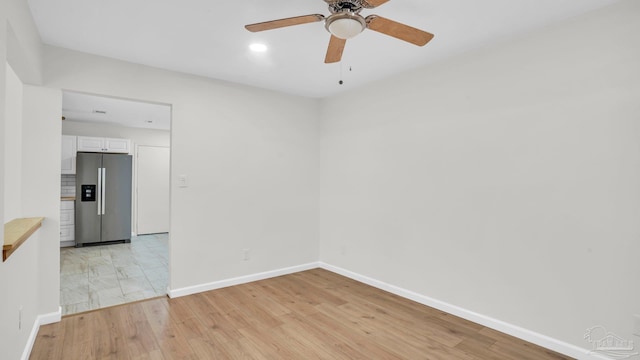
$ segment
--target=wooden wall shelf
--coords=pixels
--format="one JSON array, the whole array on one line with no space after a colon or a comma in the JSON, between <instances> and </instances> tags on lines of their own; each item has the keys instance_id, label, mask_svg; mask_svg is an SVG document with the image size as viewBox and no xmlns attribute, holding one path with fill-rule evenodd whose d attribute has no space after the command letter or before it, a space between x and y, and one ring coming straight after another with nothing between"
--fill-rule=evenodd
<instances>
[{"instance_id":1,"label":"wooden wall shelf","mask_svg":"<svg viewBox=\"0 0 640 360\"><path fill-rule=\"evenodd\" d=\"M4 233L3 258L3 262L23 243L39 228L40 228L45 217L36 217L32 218L25 218L15 219L9 222L4 225Z\"/></svg>"}]
</instances>

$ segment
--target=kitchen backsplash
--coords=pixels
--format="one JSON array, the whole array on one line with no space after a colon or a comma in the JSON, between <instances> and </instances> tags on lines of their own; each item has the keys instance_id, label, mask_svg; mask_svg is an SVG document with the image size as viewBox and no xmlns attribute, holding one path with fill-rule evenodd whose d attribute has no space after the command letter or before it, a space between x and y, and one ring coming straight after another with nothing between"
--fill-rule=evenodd
<instances>
[{"instance_id":1,"label":"kitchen backsplash","mask_svg":"<svg viewBox=\"0 0 640 360\"><path fill-rule=\"evenodd\" d=\"M61 176L61 196L75 196L76 188L76 176L73 174L64 174L62 175Z\"/></svg>"}]
</instances>

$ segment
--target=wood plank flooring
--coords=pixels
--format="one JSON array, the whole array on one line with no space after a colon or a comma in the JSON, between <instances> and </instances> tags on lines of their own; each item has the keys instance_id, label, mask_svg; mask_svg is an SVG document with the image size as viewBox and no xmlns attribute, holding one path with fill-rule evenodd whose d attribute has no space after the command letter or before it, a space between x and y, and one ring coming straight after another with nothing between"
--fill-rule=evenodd
<instances>
[{"instance_id":1,"label":"wood plank flooring","mask_svg":"<svg viewBox=\"0 0 640 360\"><path fill-rule=\"evenodd\" d=\"M294 274L174 299L158 298L64 317L61 322L41 327L30 359L366 359L463 359L518 360L571 359L551 351L425 306L321 269L315 269Z\"/></svg>"}]
</instances>

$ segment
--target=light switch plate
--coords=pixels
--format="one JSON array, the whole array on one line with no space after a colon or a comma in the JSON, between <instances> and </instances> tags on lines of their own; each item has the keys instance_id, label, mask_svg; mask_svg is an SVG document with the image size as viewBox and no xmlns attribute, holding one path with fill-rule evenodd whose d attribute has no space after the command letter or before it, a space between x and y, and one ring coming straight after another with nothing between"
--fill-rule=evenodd
<instances>
[{"instance_id":1,"label":"light switch plate","mask_svg":"<svg viewBox=\"0 0 640 360\"><path fill-rule=\"evenodd\" d=\"M638 314L634 315L634 335L640 337L640 315L636 315Z\"/></svg>"}]
</instances>

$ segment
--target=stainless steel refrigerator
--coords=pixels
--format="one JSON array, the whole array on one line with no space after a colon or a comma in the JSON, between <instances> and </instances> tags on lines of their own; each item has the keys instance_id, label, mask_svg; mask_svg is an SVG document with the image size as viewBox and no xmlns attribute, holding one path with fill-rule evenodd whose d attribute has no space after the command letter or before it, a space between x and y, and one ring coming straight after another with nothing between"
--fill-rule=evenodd
<instances>
[{"instance_id":1,"label":"stainless steel refrigerator","mask_svg":"<svg viewBox=\"0 0 640 360\"><path fill-rule=\"evenodd\" d=\"M76 195L75 232L76 246L93 245L117 242L130 242L131 236L131 207L132 185L132 156L124 154L90 153L78 152L76 166Z\"/></svg>"}]
</instances>

